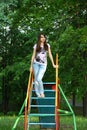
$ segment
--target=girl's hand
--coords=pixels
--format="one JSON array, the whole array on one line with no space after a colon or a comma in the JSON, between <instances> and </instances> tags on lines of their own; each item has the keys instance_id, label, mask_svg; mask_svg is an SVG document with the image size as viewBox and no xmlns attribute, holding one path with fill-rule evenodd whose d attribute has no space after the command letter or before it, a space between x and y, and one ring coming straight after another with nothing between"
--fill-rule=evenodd
<instances>
[{"instance_id":1,"label":"girl's hand","mask_svg":"<svg viewBox=\"0 0 87 130\"><path fill-rule=\"evenodd\" d=\"M55 68L58 68L58 65L53 64L54 69Z\"/></svg>"},{"instance_id":2,"label":"girl's hand","mask_svg":"<svg viewBox=\"0 0 87 130\"><path fill-rule=\"evenodd\" d=\"M30 68L30 72L34 71L33 70L32 65Z\"/></svg>"}]
</instances>

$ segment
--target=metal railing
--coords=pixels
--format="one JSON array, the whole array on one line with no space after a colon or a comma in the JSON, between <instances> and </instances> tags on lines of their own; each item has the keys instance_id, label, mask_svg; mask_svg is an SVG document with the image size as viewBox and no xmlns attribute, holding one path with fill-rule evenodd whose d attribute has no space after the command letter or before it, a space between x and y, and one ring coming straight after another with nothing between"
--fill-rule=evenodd
<instances>
[{"instance_id":1,"label":"metal railing","mask_svg":"<svg viewBox=\"0 0 87 130\"><path fill-rule=\"evenodd\" d=\"M56 130L59 130L59 111L58 113L59 105L59 95L58 82L58 68L56 67L56 89L55 102L55 118L56 126ZM58 54L56 54L56 66L59 66L58 65Z\"/></svg>"},{"instance_id":2,"label":"metal railing","mask_svg":"<svg viewBox=\"0 0 87 130\"><path fill-rule=\"evenodd\" d=\"M59 83L58 72L58 68L56 68L56 89L55 102L55 118L56 126L56 130L59 130L60 118L60 116L64 116L67 115L67 116L71 115L73 118L73 120L74 130L77 130L76 126L76 122L75 115L68 101L68 100L65 95ZM63 110L59 109L60 105L60 93L61 93L70 111ZM58 54L56 54L56 65L58 65Z\"/></svg>"},{"instance_id":3,"label":"metal railing","mask_svg":"<svg viewBox=\"0 0 87 130\"><path fill-rule=\"evenodd\" d=\"M60 116L64 116L67 115L67 116L71 115L73 118L73 120L74 130L77 130L76 125L75 115L66 97L59 83L58 74L58 68L56 68L56 86L55 101L55 112L54 116L55 114L56 129L57 130L59 130L60 118ZM30 111L30 101L32 88L33 84L32 86L33 80L33 74L34 73L30 72L28 83L27 92L26 97L22 106L19 113L17 118L12 129L12 130L16 130L15 129L21 116L23 116L22 114L23 110L24 110L24 130L27 130L28 126L28 115ZM70 111L62 110L58 107L60 107L60 93L61 93ZM58 54L56 54L56 65L58 65ZM24 109L25 108L25 111Z\"/></svg>"},{"instance_id":4,"label":"metal railing","mask_svg":"<svg viewBox=\"0 0 87 130\"><path fill-rule=\"evenodd\" d=\"M33 79L33 73L31 71L30 74L28 84L27 92L25 102L25 107L24 120L24 130L27 130L28 124L28 117L27 116L30 111L30 100L32 87Z\"/></svg>"},{"instance_id":5,"label":"metal railing","mask_svg":"<svg viewBox=\"0 0 87 130\"><path fill-rule=\"evenodd\" d=\"M64 115L62 116L66 115L70 115L74 118L73 119L74 130L77 130L76 126L76 122L75 115L70 105L70 104L67 99L60 85L58 85L58 87L60 91L60 92L62 95L70 111L66 111L64 110L58 109L59 112L62 112L62 114L60 113L59 115L61 116Z\"/></svg>"},{"instance_id":6,"label":"metal railing","mask_svg":"<svg viewBox=\"0 0 87 130\"><path fill-rule=\"evenodd\" d=\"M33 78L33 74L34 73L30 72L28 83L28 85L26 97L22 106L20 110L16 120L12 128L12 130L15 130L17 126L18 122L21 117L22 116L23 116L23 113L22 115L23 111L23 109L24 111L24 130L27 130L27 116L29 111L30 105L30 95L32 87ZM25 108L25 110L24 110L24 108Z\"/></svg>"}]
</instances>

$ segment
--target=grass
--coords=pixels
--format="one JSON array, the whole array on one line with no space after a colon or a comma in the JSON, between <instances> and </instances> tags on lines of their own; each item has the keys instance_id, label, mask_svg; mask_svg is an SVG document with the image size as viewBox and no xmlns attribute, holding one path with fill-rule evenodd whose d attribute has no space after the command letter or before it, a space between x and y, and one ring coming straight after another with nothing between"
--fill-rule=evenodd
<instances>
[{"instance_id":1,"label":"grass","mask_svg":"<svg viewBox=\"0 0 87 130\"><path fill-rule=\"evenodd\" d=\"M0 116L0 130L12 130L12 127L17 117L15 116ZM87 130L87 118L81 117L83 116L76 116L76 118L77 130ZM61 117L61 121L60 122L61 126L60 130L74 130L73 127L70 128L66 127L66 125L67 123L71 125L72 127L73 126L72 123L72 118L70 117ZM23 119L22 117L19 121L19 122L16 129L14 130L23 130ZM29 129L32 130L40 130L40 127L38 126L33 126ZM33 120L37 120L39 119L33 118L31 119Z\"/></svg>"},{"instance_id":2,"label":"grass","mask_svg":"<svg viewBox=\"0 0 87 130\"><path fill-rule=\"evenodd\" d=\"M16 116L1 116L0 119L0 130L11 130L14 123L16 119ZM23 121L21 119L18 124L18 125L17 129L22 130L24 129L21 129L21 124L23 124Z\"/></svg>"}]
</instances>

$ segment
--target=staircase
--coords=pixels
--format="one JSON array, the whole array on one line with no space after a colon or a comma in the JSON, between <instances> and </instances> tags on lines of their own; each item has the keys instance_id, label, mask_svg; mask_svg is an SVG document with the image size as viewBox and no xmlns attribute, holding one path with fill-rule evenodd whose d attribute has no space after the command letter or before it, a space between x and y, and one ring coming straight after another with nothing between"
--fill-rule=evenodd
<instances>
[{"instance_id":1,"label":"staircase","mask_svg":"<svg viewBox=\"0 0 87 130\"><path fill-rule=\"evenodd\" d=\"M33 101L31 100L36 100L36 104L34 105L31 104L30 107L30 111L28 121L28 126L29 124L28 130L30 130L30 126L33 125L33 126L35 125L39 125L40 127L40 129L55 129L56 125L55 120L55 90L52 89L52 87L54 84L55 83L48 84L50 83L46 83L45 85L44 83L45 88L44 93L45 93L45 97L44 98L40 98L36 97L35 92L36 91L32 90L31 99L29 100ZM33 117L37 117L40 119L36 122L32 122L31 119ZM34 110L34 108L36 109L37 107L37 112L33 113L31 111L33 107Z\"/></svg>"},{"instance_id":2,"label":"staircase","mask_svg":"<svg viewBox=\"0 0 87 130\"><path fill-rule=\"evenodd\" d=\"M76 130L77 130L76 125L75 115L65 95L59 83L58 76L58 70L56 67L56 83L50 82L49 84L48 82L44 83L45 95L45 97L44 98L40 98L36 97L34 89L32 89L33 87L33 74L31 71L29 77L27 90L26 97L22 106L20 110L17 118L12 128L12 130L15 130L19 121L22 115L24 118L24 130L56 130L62 130L60 126L60 121L59 117L64 116L72 116L73 122L72 120L73 129ZM69 111L64 110L60 109L60 95L61 97L62 96L65 102L65 103L69 109ZM58 65L58 55L56 55L56 65ZM36 102L37 103L32 105L32 100L35 100ZM32 112L32 108L36 111L36 112ZM34 120L36 117L37 119L34 122ZM32 126L36 126L35 125L37 126L33 128ZM39 128L36 127L39 126ZM59 94L61 93L61 95ZM37 111L36 110L37 108Z\"/></svg>"}]
</instances>

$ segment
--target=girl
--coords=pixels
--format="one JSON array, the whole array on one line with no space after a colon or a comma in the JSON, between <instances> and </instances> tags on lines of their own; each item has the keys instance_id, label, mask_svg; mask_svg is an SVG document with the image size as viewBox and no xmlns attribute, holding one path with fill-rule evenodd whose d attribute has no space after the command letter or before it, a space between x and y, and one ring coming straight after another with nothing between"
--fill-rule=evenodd
<instances>
[{"instance_id":1,"label":"girl","mask_svg":"<svg viewBox=\"0 0 87 130\"><path fill-rule=\"evenodd\" d=\"M43 84L42 79L46 70L47 64L47 52L48 52L50 59L54 68L58 67L54 64L54 62L53 57L51 51L50 46L51 45L47 44L45 35L44 34L40 34L38 38L38 40L37 44L35 44L33 48L34 48L33 53L31 60L31 64L30 71L34 70L33 71L34 73L34 77L35 91L37 96L40 97L45 97L44 92Z\"/></svg>"}]
</instances>

